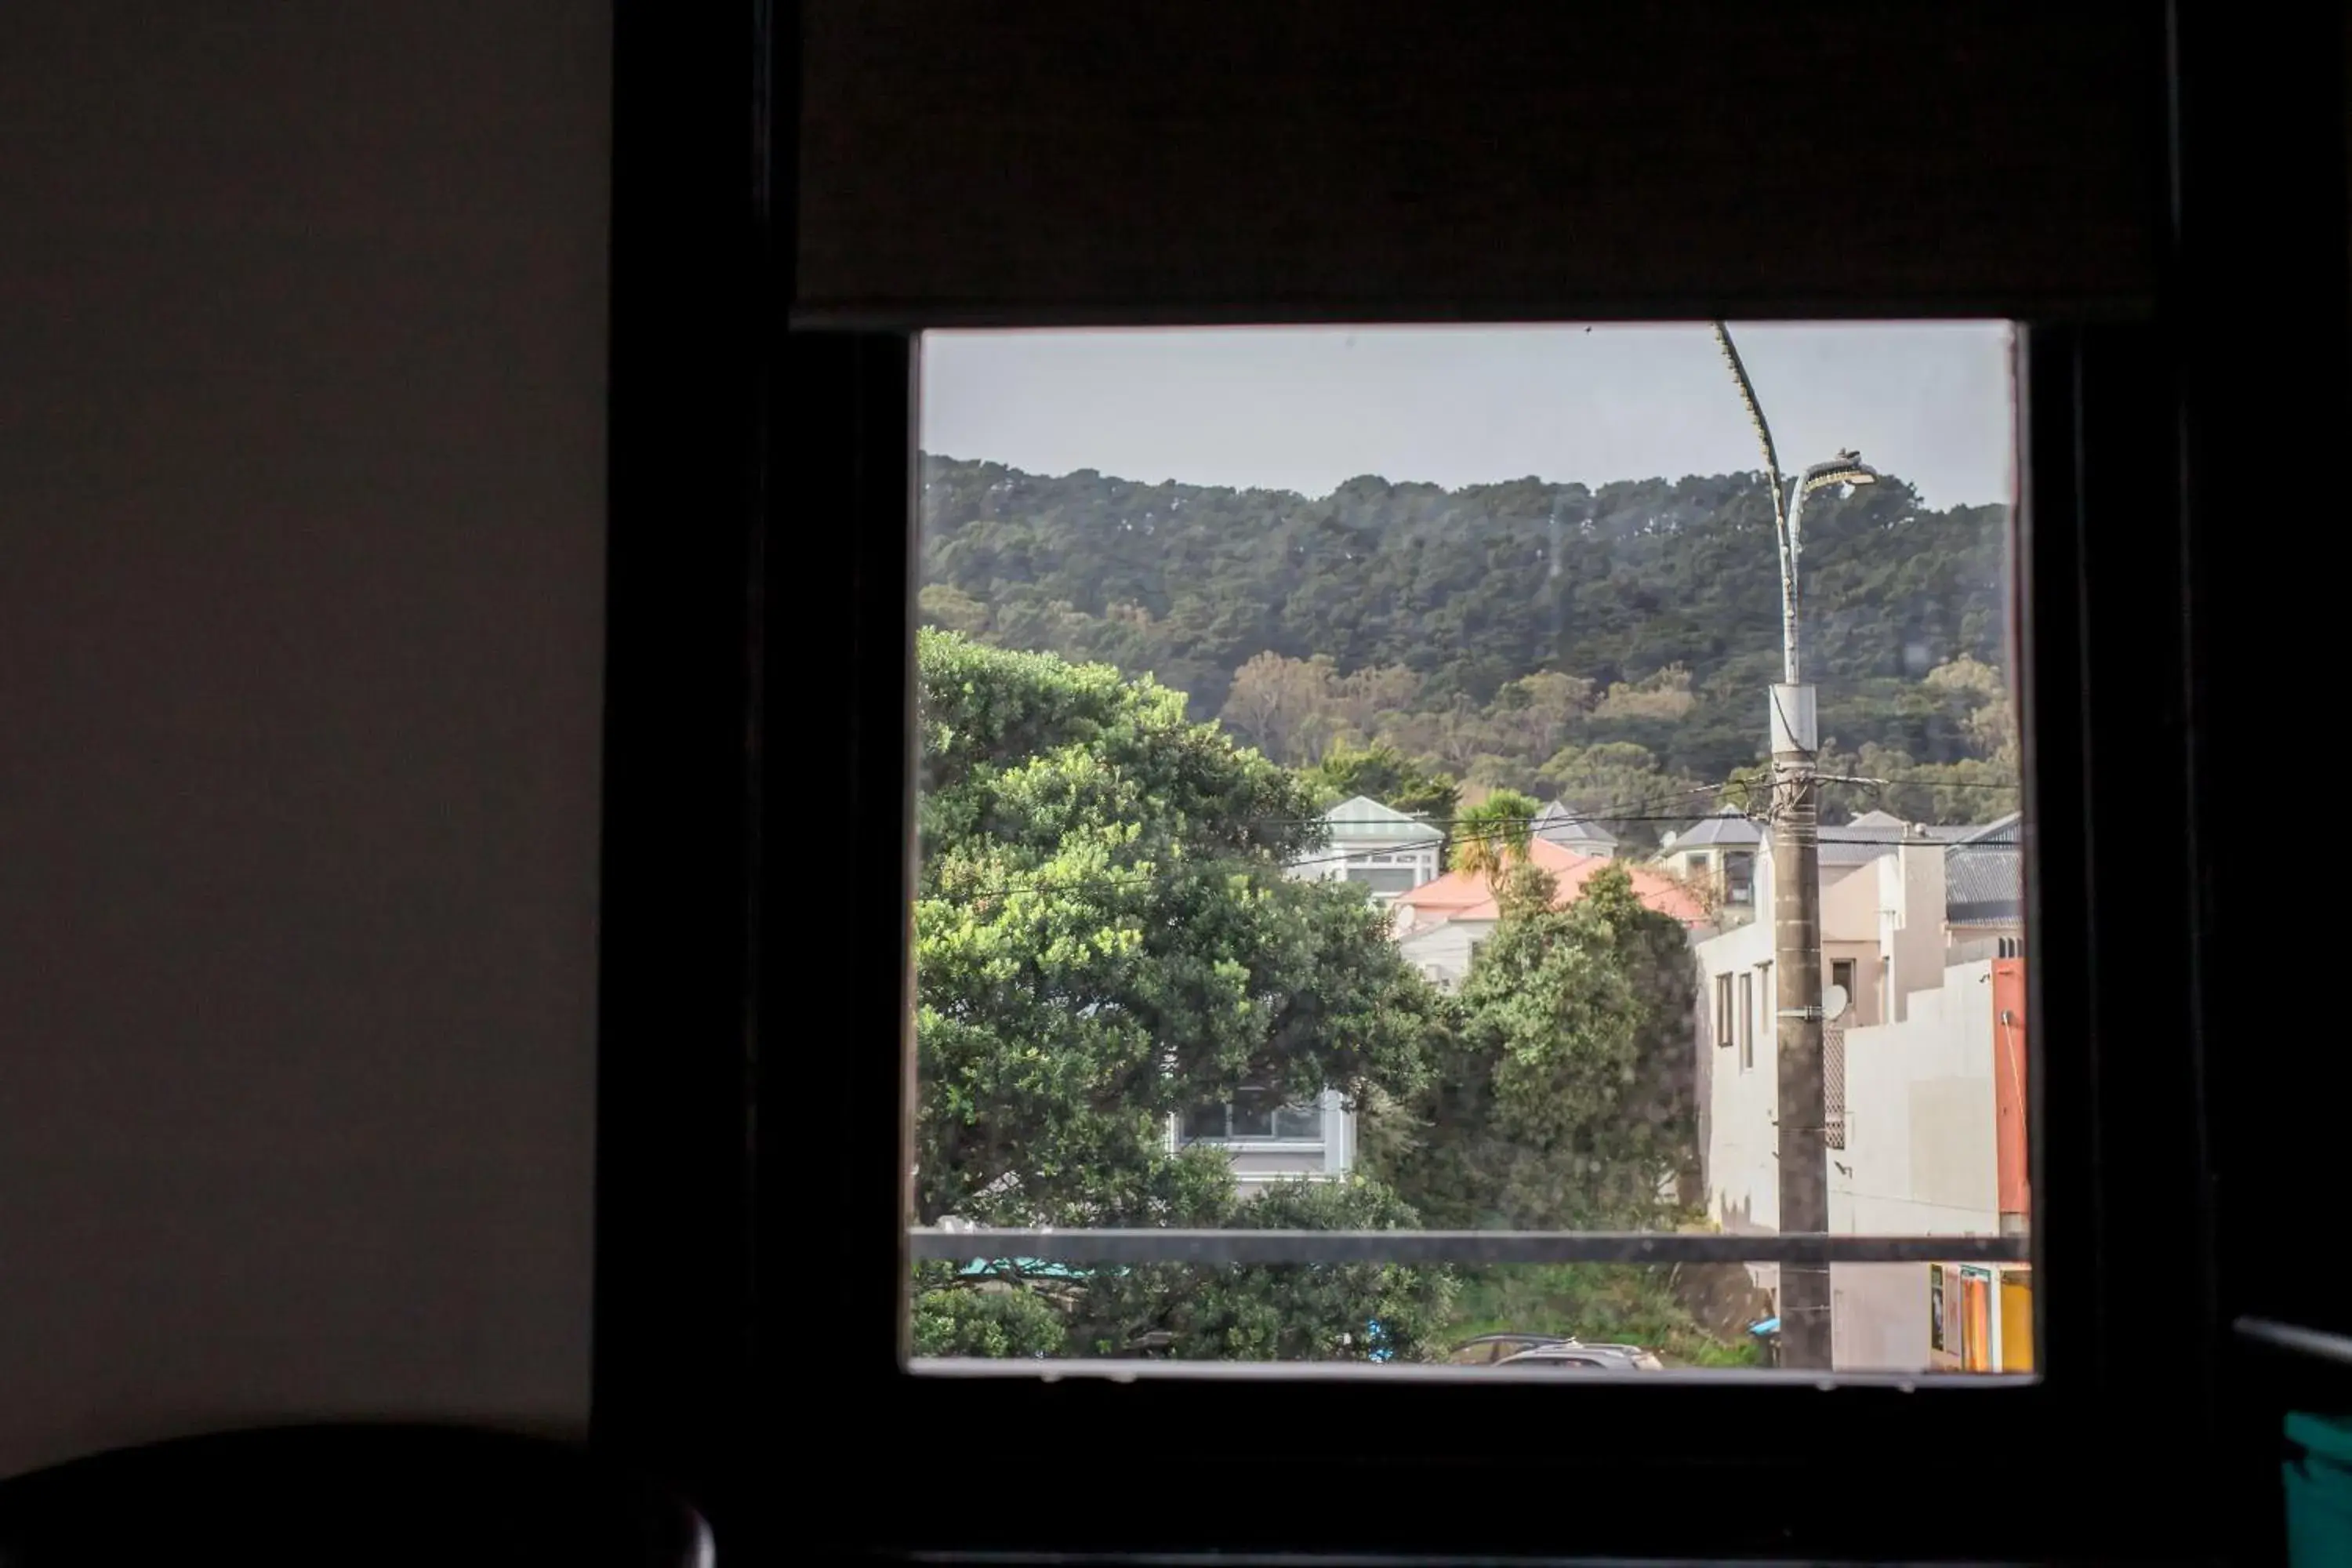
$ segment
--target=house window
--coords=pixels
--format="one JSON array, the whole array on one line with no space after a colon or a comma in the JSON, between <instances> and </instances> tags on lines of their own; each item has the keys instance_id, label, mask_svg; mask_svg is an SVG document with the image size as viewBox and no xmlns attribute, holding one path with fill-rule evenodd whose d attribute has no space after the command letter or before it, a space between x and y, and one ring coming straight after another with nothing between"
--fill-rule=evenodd
<instances>
[{"instance_id":1,"label":"house window","mask_svg":"<svg viewBox=\"0 0 2352 1568\"><path fill-rule=\"evenodd\" d=\"M1716 976L1714 1014L1716 1045L1719 1048L1729 1047L1734 1042L1735 1017L1733 994L1734 978L1729 973Z\"/></svg>"},{"instance_id":2,"label":"house window","mask_svg":"<svg viewBox=\"0 0 2352 1568\"><path fill-rule=\"evenodd\" d=\"M1849 959L1832 960L1831 967L1832 984L1845 994L1847 1009L1853 1007L1856 968L1855 961Z\"/></svg>"},{"instance_id":3,"label":"house window","mask_svg":"<svg viewBox=\"0 0 2352 1568\"><path fill-rule=\"evenodd\" d=\"M1244 1089L1230 1102L1203 1104L1186 1113L1181 1122L1182 1142L1320 1142L1324 1140L1323 1109L1318 1101L1290 1102L1279 1100L1271 1091Z\"/></svg>"},{"instance_id":4,"label":"house window","mask_svg":"<svg viewBox=\"0 0 2352 1568\"><path fill-rule=\"evenodd\" d=\"M1423 880L1413 868L1385 865L1349 866L1344 873L1344 880L1362 886L1373 894L1392 896L1409 891Z\"/></svg>"},{"instance_id":5,"label":"house window","mask_svg":"<svg viewBox=\"0 0 2352 1568\"><path fill-rule=\"evenodd\" d=\"M1831 1023L1823 1027L1822 1047L1825 1134L1829 1147L1838 1149L1846 1148L1845 1026Z\"/></svg>"},{"instance_id":6,"label":"house window","mask_svg":"<svg viewBox=\"0 0 2352 1568\"><path fill-rule=\"evenodd\" d=\"M1725 855L1725 900L1731 905L1747 905L1753 901L1753 874L1754 856L1751 852L1733 851Z\"/></svg>"},{"instance_id":7,"label":"house window","mask_svg":"<svg viewBox=\"0 0 2352 1568\"><path fill-rule=\"evenodd\" d=\"M1754 973L1750 972L1738 974L1738 1020L1740 1065L1743 1071L1754 1067L1755 1004Z\"/></svg>"}]
</instances>

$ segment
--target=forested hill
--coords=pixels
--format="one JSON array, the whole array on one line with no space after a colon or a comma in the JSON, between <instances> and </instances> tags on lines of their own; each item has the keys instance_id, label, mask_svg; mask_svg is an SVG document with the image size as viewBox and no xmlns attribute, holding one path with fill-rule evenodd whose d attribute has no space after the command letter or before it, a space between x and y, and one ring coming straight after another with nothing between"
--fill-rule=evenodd
<instances>
[{"instance_id":1,"label":"forested hill","mask_svg":"<svg viewBox=\"0 0 2352 1568\"><path fill-rule=\"evenodd\" d=\"M1215 718L1280 761L1300 766L1374 742L1471 783L1530 788L1597 811L1752 767L1762 746L1764 687L1778 676L1780 610L1769 499L1758 473L1559 485L1529 479L1456 489L1358 477L1328 496L1119 479L1088 470L1045 478L992 463L927 455L922 464L924 619L994 643L1106 661L1186 691L1197 718ZM1910 796L1874 798L1918 818L1979 820L2013 804L1985 793L2014 772L2014 740L1998 672L2003 662L2006 507L1925 508L1908 484L1892 479L1839 498L1816 496L1804 521L1807 677L1821 688L1824 743L1876 776L1903 775Z\"/></svg>"}]
</instances>

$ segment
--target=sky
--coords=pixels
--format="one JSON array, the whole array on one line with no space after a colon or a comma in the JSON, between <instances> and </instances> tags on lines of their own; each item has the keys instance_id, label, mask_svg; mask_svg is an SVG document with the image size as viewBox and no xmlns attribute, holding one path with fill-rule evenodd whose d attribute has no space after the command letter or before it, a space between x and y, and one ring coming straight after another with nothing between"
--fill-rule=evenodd
<instances>
[{"instance_id":1,"label":"sky","mask_svg":"<svg viewBox=\"0 0 2352 1568\"><path fill-rule=\"evenodd\" d=\"M1528 477L1587 483L1759 469L1759 451L1707 325L936 331L922 338L921 437L924 450L1056 475L1085 467L1130 480L1276 488L1319 496L1358 474L1457 487ZM2013 435L2009 328L1999 321L1860 324L1737 324L1731 327L1789 473L1852 447L1874 466L1911 481L1932 508L2011 499Z\"/></svg>"}]
</instances>

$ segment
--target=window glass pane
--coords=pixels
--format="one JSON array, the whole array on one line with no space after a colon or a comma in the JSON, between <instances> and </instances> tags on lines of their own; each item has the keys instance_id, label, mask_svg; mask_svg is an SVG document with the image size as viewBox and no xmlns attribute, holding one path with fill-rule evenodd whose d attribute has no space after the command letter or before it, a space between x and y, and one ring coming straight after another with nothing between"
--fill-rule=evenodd
<instances>
[{"instance_id":1,"label":"window glass pane","mask_svg":"<svg viewBox=\"0 0 2352 1568\"><path fill-rule=\"evenodd\" d=\"M1736 357L1708 326L932 333L923 344L914 1252L910 1296L919 1354L1429 1361L1628 1376L1658 1364L1995 1372L2029 1364L2032 1313L2018 756L2010 651L2011 345L2000 323L1735 327ZM1686 1255L1393 1250L1422 1232L1601 1237L1631 1230ZM1781 1231L1824 1231L1887 1244L1868 1259L1823 1268L1774 1251ZM1784 623L1782 532L1801 535L1800 620ZM1783 1005L1779 973L1816 1003L1843 986L1845 1011ZM1216 1234L1279 1238L1293 1253L1234 1255ZM1750 400L1780 440L1768 481Z\"/></svg>"},{"instance_id":2,"label":"window glass pane","mask_svg":"<svg viewBox=\"0 0 2352 1568\"><path fill-rule=\"evenodd\" d=\"M1276 1106L1273 1097L1265 1091L1244 1089L1237 1094L1230 1109L1228 1123L1231 1136L1237 1138L1267 1138L1273 1136Z\"/></svg>"},{"instance_id":3,"label":"window glass pane","mask_svg":"<svg viewBox=\"0 0 2352 1568\"><path fill-rule=\"evenodd\" d=\"M1309 1104L1278 1107L1274 1115L1273 1136L1286 1140L1321 1140L1324 1135L1324 1116L1320 1104Z\"/></svg>"},{"instance_id":4,"label":"window glass pane","mask_svg":"<svg viewBox=\"0 0 2352 1568\"><path fill-rule=\"evenodd\" d=\"M1226 1106L1221 1102L1194 1106L1185 1113L1181 1124L1181 1135L1187 1139L1217 1139L1226 1135Z\"/></svg>"}]
</instances>

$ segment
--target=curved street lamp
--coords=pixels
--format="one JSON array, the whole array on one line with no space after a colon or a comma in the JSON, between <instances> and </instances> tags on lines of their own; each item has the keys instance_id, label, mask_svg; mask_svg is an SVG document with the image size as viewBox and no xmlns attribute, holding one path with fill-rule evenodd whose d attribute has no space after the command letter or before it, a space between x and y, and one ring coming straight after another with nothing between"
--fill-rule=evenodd
<instances>
[{"instance_id":1,"label":"curved street lamp","mask_svg":"<svg viewBox=\"0 0 2352 1568\"><path fill-rule=\"evenodd\" d=\"M1852 449L1809 467L1784 486L1769 429L1725 322L1714 322L1715 335L1762 448L1774 511L1782 599L1783 681L1770 689L1769 751L1773 775L1769 846L1773 867L1774 982L1778 1184L1776 1225L1783 1232L1828 1231L1827 1136L1829 1124L1823 1049L1822 967L1818 838L1817 729L1813 689L1801 683L1800 573L1803 517L1809 499L1822 491L1877 482L1880 476ZM1826 1370L1832 1365L1832 1295L1824 1265L1781 1265L1778 1304L1784 1365Z\"/></svg>"},{"instance_id":2,"label":"curved street lamp","mask_svg":"<svg viewBox=\"0 0 2352 1568\"><path fill-rule=\"evenodd\" d=\"M1800 568L1801 553L1801 523L1807 500L1817 491L1875 483L1879 477L1875 470L1861 461L1858 452L1846 449L1832 459L1812 465L1790 483L1788 505L1778 510L1782 599L1784 683L1791 687L1801 684L1800 636L1801 615Z\"/></svg>"}]
</instances>

